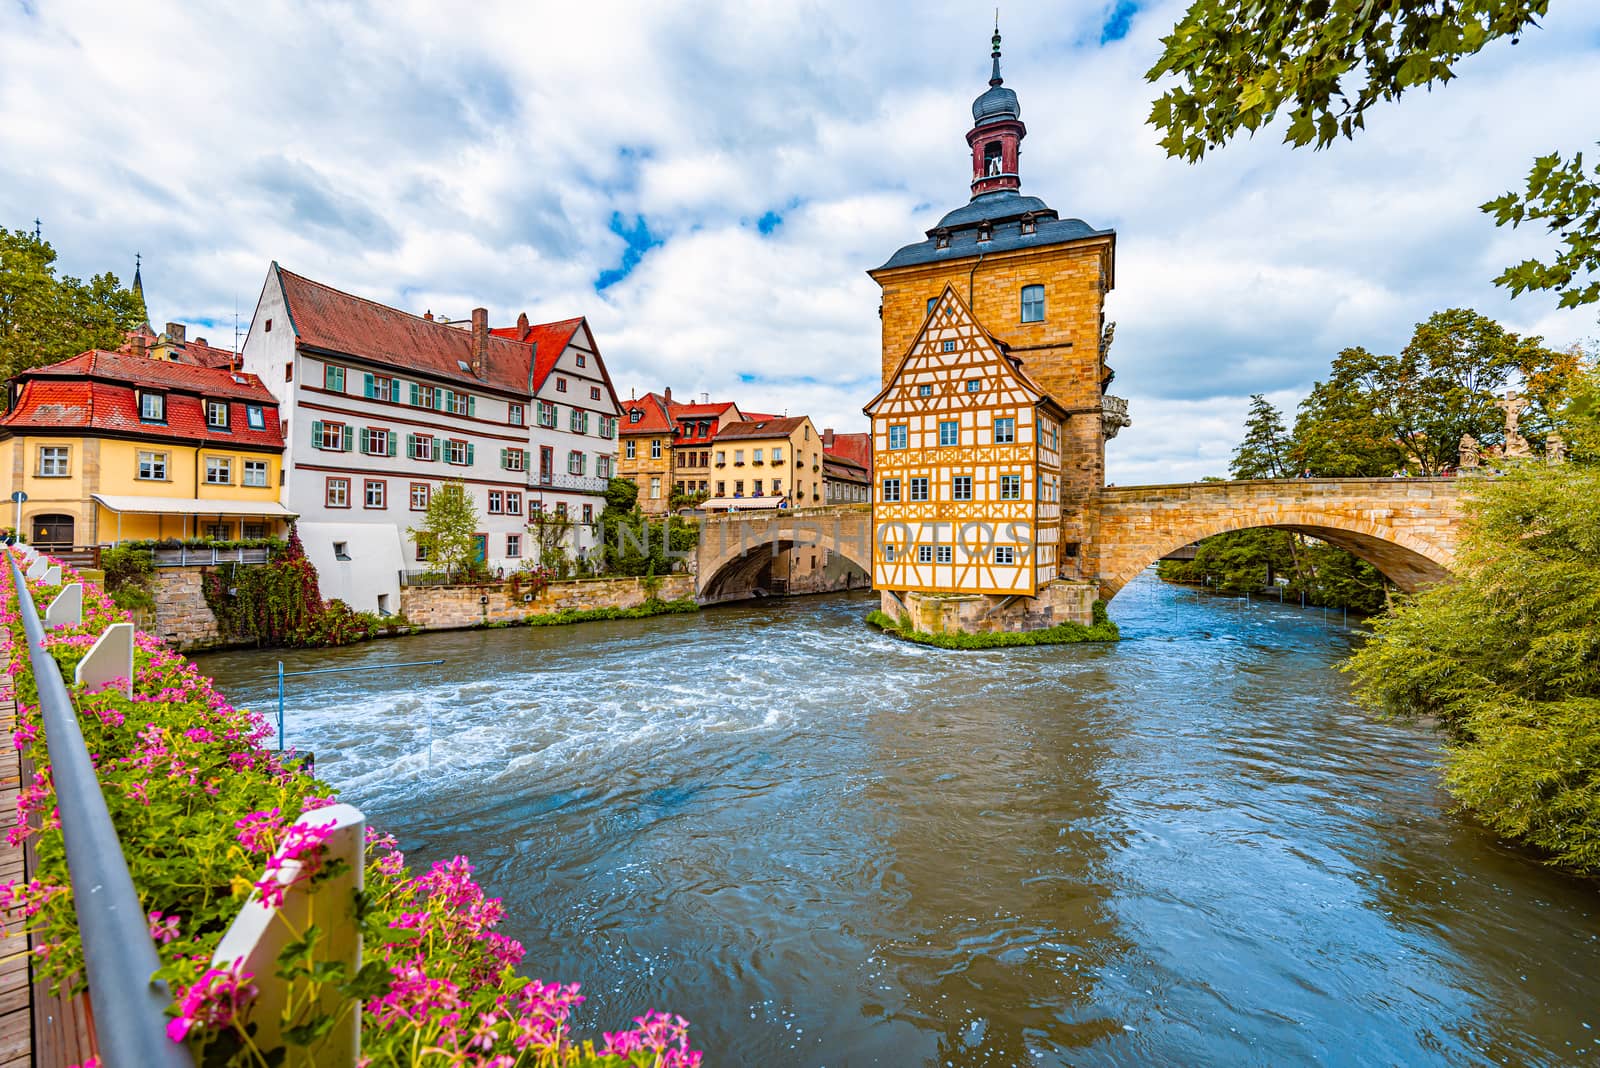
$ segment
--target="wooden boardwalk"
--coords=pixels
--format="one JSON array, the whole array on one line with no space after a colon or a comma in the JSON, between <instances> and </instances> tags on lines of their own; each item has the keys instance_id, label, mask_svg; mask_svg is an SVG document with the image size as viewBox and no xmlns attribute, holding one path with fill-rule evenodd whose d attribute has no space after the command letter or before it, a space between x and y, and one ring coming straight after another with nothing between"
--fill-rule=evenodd
<instances>
[{"instance_id":1,"label":"wooden boardwalk","mask_svg":"<svg viewBox=\"0 0 1600 1068\"><path fill-rule=\"evenodd\" d=\"M4 915L6 930L0 937L0 1068L34 1065L31 1020L30 952L27 936L20 933L22 919L19 908ZM0 686L0 827L10 829L20 788L19 754L12 744L12 734L16 725L16 707L7 678ZM27 880L23 847L11 845L0 833L0 883Z\"/></svg>"}]
</instances>

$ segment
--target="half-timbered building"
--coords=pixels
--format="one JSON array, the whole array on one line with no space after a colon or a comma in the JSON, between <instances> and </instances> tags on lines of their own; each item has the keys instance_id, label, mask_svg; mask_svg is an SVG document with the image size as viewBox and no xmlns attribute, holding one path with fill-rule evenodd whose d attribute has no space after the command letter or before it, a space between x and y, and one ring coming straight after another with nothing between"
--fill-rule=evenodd
<instances>
[{"instance_id":1,"label":"half-timbered building","mask_svg":"<svg viewBox=\"0 0 1600 1068\"><path fill-rule=\"evenodd\" d=\"M946 287L882 392L865 408L872 421L876 489L873 575L876 588L899 592L1031 595L1056 576L1060 499L1060 435L1064 412L981 327L953 287Z\"/></svg>"}]
</instances>

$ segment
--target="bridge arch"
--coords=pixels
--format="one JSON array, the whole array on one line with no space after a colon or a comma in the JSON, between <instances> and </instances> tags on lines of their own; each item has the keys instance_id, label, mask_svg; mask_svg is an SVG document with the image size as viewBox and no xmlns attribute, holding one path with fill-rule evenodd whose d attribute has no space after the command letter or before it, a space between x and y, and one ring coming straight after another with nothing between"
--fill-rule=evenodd
<instances>
[{"instance_id":1,"label":"bridge arch","mask_svg":"<svg viewBox=\"0 0 1600 1068\"><path fill-rule=\"evenodd\" d=\"M1303 534L1343 548L1372 566L1406 593L1449 579L1454 566L1461 491L1455 480L1366 480L1289 480L1110 489L1103 495L1097 541L1100 557L1097 570L1102 597L1108 600L1150 564L1183 546L1213 535L1244 529L1280 529Z\"/></svg>"},{"instance_id":2,"label":"bridge arch","mask_svg":"<svg viewBox=\"0 0 1600 1068\"><path fill-rule=\"evenodd\" d=\"M870 506L843 506L834 508L798 510L774 516L711 516L702 521L697 558L697 595L703 604L745 595L758 585L762 570L787 551L814 549L820 554L826 551L871 576Z\"/></svg>"}]
</instances>

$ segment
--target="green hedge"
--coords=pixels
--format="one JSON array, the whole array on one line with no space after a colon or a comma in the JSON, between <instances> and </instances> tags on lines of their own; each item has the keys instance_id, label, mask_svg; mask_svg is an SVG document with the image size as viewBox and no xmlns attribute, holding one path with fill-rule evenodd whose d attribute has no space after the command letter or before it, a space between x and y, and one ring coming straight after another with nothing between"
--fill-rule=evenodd
<instances>
[{"instance_id":1,"label":"green hedge","mask_svg":"<svg viewBox=\"0 0 1600 1068\"><path fill-rule=\"evenodd\" d=\"M866 622L888 634L909 641L945 649L972 650L1086 642L1111 642L1120 640L1120 633L1115 623L1110 620L1103 601L1093 605L1093 623L1089 626L1073 623L1065 623L1035 631L934 634L913 629L908 620L897 621L879 609L867 614Z\"/></svg>"},{"instance_id":2,"label":"green hedge","mask_svg":"<svg viewBox=\"0 0 1600 1068\"><path fill-rule=\"evenodd\" d=\"M533 614L525 617L524 622L531 626L548 626L607 620L645 618L664 614L691 613L700 610L697 601L691 597L672 600L650 599L640 606L629 608L564 609L553 613Z\"/></svg>"}]
</instances>

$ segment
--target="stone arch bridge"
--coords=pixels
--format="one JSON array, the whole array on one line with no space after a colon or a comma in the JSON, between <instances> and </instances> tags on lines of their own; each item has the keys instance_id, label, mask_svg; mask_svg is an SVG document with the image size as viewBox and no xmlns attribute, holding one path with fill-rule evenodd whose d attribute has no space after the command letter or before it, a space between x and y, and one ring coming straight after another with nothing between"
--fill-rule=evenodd
<instances>
[{"instance_id":1,"label":"stone arch bridge","mask_svg":"<svg viewBox=\"0 0 1600 1068\"><path fill-rule=\"evenodd\" d=\"M1193 483L1103 488L1091 513L1090 540L1080 547L1080 572L1108 601L1148 565L1202 538L1233 530L1264 527L1295 531L1334 544L1369 562L1407 593L1447 578L1454 566L1464 485L1456 478L1405 478L1401 479L1299 479ZM811 546L830 551L871 574L871 506L850 505L790 511L706 516L696 554L698 595L703 602L748 595L750 576L785 549Z\"/></svg>"}]
</instances>

